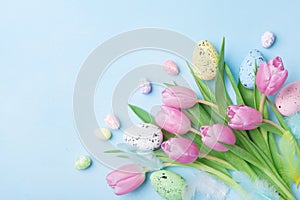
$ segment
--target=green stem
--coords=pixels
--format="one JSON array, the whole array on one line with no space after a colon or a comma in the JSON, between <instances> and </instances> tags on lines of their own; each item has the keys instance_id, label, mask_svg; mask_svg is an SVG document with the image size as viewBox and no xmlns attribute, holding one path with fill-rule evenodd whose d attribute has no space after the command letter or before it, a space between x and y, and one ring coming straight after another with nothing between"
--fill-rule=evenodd
<instances>
[{"instance_id":1,"label":"green stem","mask_svg":"<svg viewBox=\"0 0 300 200\"><path fill-rule=\"evenodd\" d=\"M280 126L274 122L270 120L266 119L263 119L263 122L267 123L273 126L278 129L284 134L286 132L288 132Z\"/></svg>"},{"instance_id":2,"label":"green stem","mask_svg":"<svg viewBox=\"0 0 300 200\"><path fill-rule=\"evenodd\" d=\"M263 94L262 94L260 102L259 112L263 115L263 111L265 102L266 100L266 96Z\"/></svg>"},{"instance_id":3,"label":"green stem","mask_svg":"<svg viewBox=\"0 0 300 200\"><path fill-rule=\"evenodd\" d=\"M227 169L233 170L237 171L237 169L232 165L226 161L216 157L208 155L207 155L204 157L210 160L215 161L222 164L226 165Z\"/></svg>"},{"instance_id":4,"label":"green stem","mask_svg":"<svg viewBox=\"0 0 300 200\"><path fill-rule=\"evenodd\" d=\"M204 100L198 99L197 101L198 103L207 105L215 109L218 109L218 106L217 105L210 102Z\"/></svg>"}]
</instances>

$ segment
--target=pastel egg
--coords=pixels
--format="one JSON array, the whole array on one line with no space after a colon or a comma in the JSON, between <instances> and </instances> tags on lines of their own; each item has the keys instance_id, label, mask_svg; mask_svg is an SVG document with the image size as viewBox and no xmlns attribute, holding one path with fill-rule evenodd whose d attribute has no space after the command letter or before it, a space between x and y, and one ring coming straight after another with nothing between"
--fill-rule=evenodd
<instances>
[{"instance_id":1,"label":"pastel egg","mask_svg":"<svg viewBox=\"0 0 300 200\"><path fill-rule=\"evenodd\" d=\"M216 75L217 72L218 54L215 48L211 43L206 40L201 40L197 45L194 50L193 52L192 61L194 68L195 73L200 79L205 80L209 80L213 79Z\"/></svg>"},{"instance_id":2,"label":"pastel egg","mask_svg":"<svg viewBox=\"0 0 300 200\"><path fill-rule=\"evenodd\" d=\"M164 198L168 200L181 200L182 198L182 193L184 189L185 185L185 180L179 175L173 172L165 170L161 170L159 171L153 172L150 177L151 184L155 191Z\"/></svg>"},{"instance_id":3,"label":"pastel egg","mask_svg":"<svg viewBox=\"0 0 300 200\"><path fill-rule=\"evenodd\" d=\"M145 78L141 78L139 82L139 89L142 94L147 94L151 92L152 87L150 82Z\"/></svg>"},{"instance_id":4,"label":"pastel egg","mask_svg":"<svg viewBox=\"0 0 300 200\"><path fill-rule=\"evenodd\" d=\"M239 73L240 79L241 82L243 86L249 89L253 89L255 84L255 60L258 68L260 65L264 60L263 56L259 50L253 49L254 50L250 50L246 57L244 59L240 67Z\"/></svg>"},{"instance_id":5,"label":"pastel egg","mask_svg":"<svg viewBox=\"0 0 300 200\"><path fill-rule=\"evenodd\" d=\"M179 69L175 62L174 62L171 60L167 60L163 63L163 67L164 71L166 71L168 74L173 75L177 75L179 73Z\"/></svg>"},{"instance_id":6,"label":"pastel egg","mask_svg":"<svg viewBox=\"0 0 300 200\"><path fill-rule=\"evenodd\" d=\"M111 114L110 114L106 116L104 120L105 124L110 128L114 130L115 130L119 129L120 125L120 123L117 117Z\"/></svg>"},{"instance_id":7,"label":"pastel egg","mask_svg":"<svg viewBox=\"0 0 300 200\"><path fill-rule=\"evenodd\" d=\"M160 128L152 124L143 124L145 123L141 124L135 125L125 130L123 134L123 138L125 143L130 145L136 148L144 150L155 150L153 149L159 148L163 140L163 135Z\"/></svg>"},{"instance_id":8,"label":"pastel egg","mask_svg":"<svg viewBox=\"0 0 300 200\"><path fill-rule=\"evenodd\" d=\"M74 167L79 170L83 170L89 167L90 167L91 163L91 159L87 156L79 156L75 162L75 166Z\"/></svg>"},{"instance_id":9,"label":"pastel egg","mask_svg":"<svg viewBox=\"0 0 300 200\"><path fill-rule=\"evenodd\" d=\"M111 133L109 129L105 128L97 128L94 132L95 135L98 139L103 140L109 140L111 137Z\"/></svg>"},{"instance_id":10,"label":"pastel egg","mask_svg":"<svg viewBox=\"0 0 300 200\"><path fill-rule=\"evenodd\" d=\"M293 82L284 87L277 95L275 99L275 105L280 113L283 115L288 116L292 115L299 111L300 111L300 81L295 81L297 82Z\"/></svg>"},{"instance_id":11,"label":"pastel egg","mask_svg":"<svg viewBox=\"0 0 300 200\"><path fill-rule=\"evenodd\" d=\"M274 33L270 32L271 31L266 31L261 37L261 43L264 48L268 48L272 46L275 40L275 37Z\"/></svg>"}]
</instances>

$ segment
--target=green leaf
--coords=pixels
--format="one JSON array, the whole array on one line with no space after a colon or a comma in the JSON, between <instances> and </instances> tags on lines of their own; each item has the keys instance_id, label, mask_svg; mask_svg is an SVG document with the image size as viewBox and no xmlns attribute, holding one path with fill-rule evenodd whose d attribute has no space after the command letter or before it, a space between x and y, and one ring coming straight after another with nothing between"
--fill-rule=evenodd
<instances>
[{"instance_id":1,"label":"green leaf","mask_svg":"<svg viewBox=\"0 0 300 200\"><path fill-rule=\"evenodd\" d=\"M232 102L230 101L232 100L228 99L228 95L226 90L224 78L224 70L225 66L224 57L224 52L225 40L223 37L221 48L219 57L218 61L218 65L217 74L215 80L215 89L216 103L218 107L219 112L222 117L224 117L226 116L227 106Z\"/></svg>"},{"instance_id":2,"label":"green leaf","mask_svg":"<svg viewBox=\"0 0 300 200\"><path fill-rule=\"evenodd\" d=\"M255 126L257 126L266 130L267 131L272 132L270 133L274 133L280 136L283 134L281 130L277 128L270 124L266 123L262 123L260 124L255 124Z\"/></svg>"},{"instance_id":3,"label":"green leaf","mask_svg":"<svg viewBox=\"0 0 300 200\"><path fill-rule=\"evenodd\" d=\"M249 89L244 87L241 83L239 79L238 86L238 88L243 98L246 105L254 108L255 107L254 102L254 90Z\"/></svg>"},{"instance_id":4,"label":"green leaf","mask_svg":"<svg viewBox=\"0 0 300 200\"><path fill-rule=\"evenodd\" d=\"M267 101L269 105L274 113L278 121L282 127L286 130L290 130L284 119L277 109L268 97L267 100Z\"/></svg>"},{"instance_id":5,"label":"green leaf","mask_svg":"<svg viewBox=\"0 0 300 200\"><path fill-rule=\"evenodd\" d=\"M262 134L264 134L257 129L254 129L250 131L249 130L249 135L254 143L255 143L260 150L265 152L265 154L270 156L270 155L267 143L266 143L264 138Z\"/></svg>"},{"instance_id":6,"label":"green leaf","mask_svg":"<svg viewBox=\"0 0 300 200\"><path fill-rule=\"evenodd\" d=\"M123 155L119 155L116 157L122 158L126 158L126 159L131 157Z\"/></svg>"},{"instance_id":7,"label":"green leaf","mask_svg":"<svg viewBox=\"0 0 300 200\"><path fill-rule=\"evenodd\" d=\"M138 107L134 105L128 104L132 111L145 123L155 124L155 121L153 116L146 111L141 108Z\"/></svg>"},{"instance_id":8,"label":"green leaf","mask_svg":"<svg viewBox=\"0 0 300 200\"><path fill-rule=\"evenodd\" d=\"M201 93L204 99L204 100L214 103L216 102L215 96L214 95L210 89L205 82L201 80L198 76L196 76L191 66L187 60L186 62L195 81L199 90Z\"/></svg>"},{"instance_id":9,"label":"green leaf","mask_svg":"<svg viewBox=\"0 0 300 200\"><path fill-rule=\"evenodd\" d=\"M221 143L225 146L232 152L236 155L250 163L254 165L255 165L261 169L265 168L264 167L254 156L245 150L240 147L235 145L230 145L225 143Z\"/></svg>"},{"instance_id":10,"label":"green leaf","mask_svg":"<svg viewBox=\"0 0 300 200\"><path fill-rule=\"evenodd\" d=\"M122 153L124 151L118 150L108 150L104 151L104 153Z\"/></svg>"},{"instance_id":11,"label":"green leaf","mask_svg":"<svg viewBox=\"0 0 300 200\"><path fill-rule=\"evenodd\" d=\"M236 96L236 100L237 104L245 104L244 100L236 82L234 78L228 65L225 62L225 71L230 82L235 92Z\"/></svg>"}]
</instances>

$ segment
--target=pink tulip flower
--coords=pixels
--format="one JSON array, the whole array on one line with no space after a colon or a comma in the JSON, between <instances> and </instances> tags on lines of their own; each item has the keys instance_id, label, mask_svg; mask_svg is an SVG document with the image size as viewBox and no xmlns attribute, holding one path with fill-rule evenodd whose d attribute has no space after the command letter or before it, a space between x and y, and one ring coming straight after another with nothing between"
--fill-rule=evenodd
<instances>
[{"instance_id":1,"label":"pink tulip flower","mask_svg":"<svg viewBox=\"0 0 300 200\"><path fill-rule=\"evenodd\" d=\"M286 80L288 75L288 71L284 69L284 66L280 57L276 57L268 62L269 63L263 62L258 69L256 76L256 85L260 92L267 96L270 96L275 94L282 86Z\"/></svg>"},{"instance_id":2,"label":"pink tulip flower","mask_svg":"<svg viewBox=\"0 0 300 200\"><path fill-rule=\"evenodd\" d=\"M109 173L106 177L107 182L109 186L113 188L116 195L121 195L126 194L136 189L144 182L145 178L145 172L143 168L139 166L133 164L129 164L121 167Z\"/></svg>"},{"instance_id":3,"label":"pink tulip flower","mask_svg":"<svg viewBox=\"0 0 300 200\"><path fill-rule=\"evenodd\" d=\"M162 143L161 147L164 152L169 156L169 158L180 163L185 164L191 163L195 161L198 157L199 155L199 151L197 145L191 141L187 139L183 138L171 138L166 141Z\"/></svg>"},{"instance_id":4,"label":"pink tulip flower","mask_svg":"<svg viewBox=\"0 0 300 200\"><path fill-rule=\"evenodd\" d=\"M228 144L235 144L236 140L236 138L234 134L230 128L226 126L219 124L213 124L215 125L203 126L200 129L200 130L202 134L202 142L207 146L217 151L223 152L228 151L228 150L229 149L222 144L218 142L222 142Z\"/></svg>"},{"instance_id":5,"label":"pink tulip flower","mask_svg":"<svg viewBox=\"0 0 300 200\"><path fill-rule=\"evenodd\" d=\"M158 113L155 118L155 121L157 125L171 133L178 134L184 134L188 132L191 128L191 123L189 119L184 113L177 109L166 106L161 106L161 110Z\"/></svg>"},{"instance_id":6,"label":"pink tulip flower","mask_svg":"<svg viewBox=\"0 0 300 200\"><path fill-rule=\"evenodd\" d=\"M162 100L165 105L176 108L184 108L184 109L193 107L197 102L197 98L198 100L196 93L192 90L188 88L180 86L173 86L166 88L162 93Z\"/></svg>"},{"instance_id":7,"label":"pink tulip flower","mask_svg":"<svg viewBox=\"0 0 300 200\"><path fill-rule=\"evenodd\" d=\"M228 124L230 127L236 130L251 130L256 128L258 127L254 125L257 124L261 124L263 120L261 113L255 109L254 108L243 105L230 105L227 110L227 114L230 119L229 123Z\"/></svg>"}]
</instances>

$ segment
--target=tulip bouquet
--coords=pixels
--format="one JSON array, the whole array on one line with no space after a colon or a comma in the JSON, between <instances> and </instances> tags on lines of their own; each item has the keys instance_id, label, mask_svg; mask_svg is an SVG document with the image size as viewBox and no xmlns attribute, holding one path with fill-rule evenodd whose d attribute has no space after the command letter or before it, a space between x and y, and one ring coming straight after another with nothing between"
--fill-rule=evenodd
<instances>
[{"instance_id":1,"label":"tulip bouquet","mask_svg":"<svg viewBox=\"0 0 300 200\"><path fill-rule=\"evenodd\" d=\"M284 68L281 58L277 57L256 67L256 85L253 90L245 88L240 82L236 83L230 69L224 60L224 40L223 40L219 56L217 69L218 71L214 81L215 87L211 88L195 74L194 67L187 63L202 96L200 100L196 93L191 89L173 84L167 84L167 88L162 93L162 100L163 104L157 115L153 116L146 111L134 105L129 106L144 123L154 124L162 128L164 139L159 149L153 150L153 154L162 162L161 168L175 166L192 167L208 173L238 191L244 199L286 199L291 200L295 199L291 190L292 183L298 185L300 181L300 150L298 142L282 116L268 97L276 93L282 86L287 78L288 72ZM145 173L156 170L131 164L122 167L110 173L107 177L108 184L114 188L117 195L125 194L139 187L145 181ZM225 78L228 78L235 94L230 96L226 89ZM271 111L277 119L276 121L268 119Z\"/></svg>"}]
</instances>

